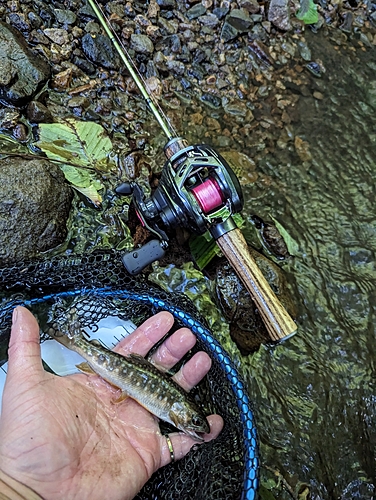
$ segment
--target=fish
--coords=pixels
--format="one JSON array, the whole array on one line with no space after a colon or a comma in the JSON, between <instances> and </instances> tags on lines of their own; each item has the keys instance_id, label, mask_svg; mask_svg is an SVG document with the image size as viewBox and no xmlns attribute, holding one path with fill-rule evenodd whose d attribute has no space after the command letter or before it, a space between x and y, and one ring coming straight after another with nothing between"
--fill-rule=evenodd
<instances>
[{"instance_id":1,"label":"fish","mask_svg":"<svg viewBox=\"0 0 376 500\"><path fill-rule=\"evenodd\" d=\"M79 370L88 374L95 374L100 376L109 383L122 391L121 396L113 403L119 403L129 396L150 412L160 419L171 424L181 431L198 441L204 441L200 434L211 432L208 421L192 397L169 376L157 368L150 362L139 354L132 353L124 356L105 348L96 340L89 341L76 328L73 335L62 334L55 331L52 337L67 348L76 352L87 361L76 366Z\"/></svg>"}]
</instances>

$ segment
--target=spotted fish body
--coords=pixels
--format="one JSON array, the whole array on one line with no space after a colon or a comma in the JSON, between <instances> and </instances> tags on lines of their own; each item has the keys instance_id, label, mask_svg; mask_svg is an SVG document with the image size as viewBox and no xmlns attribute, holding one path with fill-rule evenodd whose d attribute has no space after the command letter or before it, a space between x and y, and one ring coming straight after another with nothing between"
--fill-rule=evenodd
<instances>
[{"instance_id":1,"label":"spotted fish body","mask_svg":"<svg viewBox=\"0 0 376 500\"><path fill-rule=\"evenodd\" d=\"M128 396L135 400L149 411L159 418L171 424L197 440L203 440L197 433L208 433L210 429L207 420L190 396L175 382L167 375L159 370L142 356L135 354L124 356L106 349L99 344L87 341L81 333L75 333L72 337L65 335L54 335L55 340L81 355L88 362L78 366L83 371L93 371L111 384L121 389L122 395L118 402Z\"/></svg>"}]
</instances>

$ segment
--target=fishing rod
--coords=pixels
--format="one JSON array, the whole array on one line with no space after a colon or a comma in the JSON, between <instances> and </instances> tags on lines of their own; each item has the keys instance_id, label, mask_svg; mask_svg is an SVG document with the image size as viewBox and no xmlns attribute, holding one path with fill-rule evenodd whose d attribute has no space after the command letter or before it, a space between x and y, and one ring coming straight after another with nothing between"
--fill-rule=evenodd
<instances>
[{"instance_id":1,"label":"fishing rod","mask_svg":"<svg viewBox=\"0 0 376 500\"><path fill-rule=\"evenodd\" d=\"M164 152L167 160L163 168L158 187L150 197L146 197L141 187L136 182L124 183L115 190L120 195L132 196L132 202L142 225L157 237L143 246L125 254L122 259L127 271L134 275L153 262L163 257L168 246L169 239L163 228L172 229L183 227L197 234L210 233L248 291L256 305L267 328L271 342L278 343L295 334L298 328L276 296L251 255L244 237L234 222L232 215L241 211L243 207L243 195L238 179L226 161L209 145L189 145L186 140L176 134L158 104L153 101L152 94L148 92L142 76L138 71L124 46L113 30L109 21L96 0L87 0L121 58L143 97L146 101L168 140L164 148Z\"/></svg>"}]
</instances>

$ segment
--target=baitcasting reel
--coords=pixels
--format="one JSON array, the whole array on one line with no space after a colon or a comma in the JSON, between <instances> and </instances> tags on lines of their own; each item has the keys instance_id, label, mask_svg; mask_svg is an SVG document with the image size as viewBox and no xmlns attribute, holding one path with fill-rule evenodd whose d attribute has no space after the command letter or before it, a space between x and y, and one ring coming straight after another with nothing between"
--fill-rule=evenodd
<instances>
[{"instance_id":1,"label":"baitcasting reel","mask_svg":"<svg viewBox=\"0 0 376 500\"><path fill-rule=\"evenodd\" d=\"M117 194L132 195L136 212L143 225L158 237L141 247L123 256L123 263L130 274L136 274L149 264L163 257L168 244L168 238L161 226L168 228L184 227L198 234L202 234L208 230L252 297L266 325L272 342L280 342L297 332L295 324L274 293L252 257L242 234L233 221L232 215L242 209L243 201L240 185L235 175L225 161L211 147L202 145L189 146L185 140L176 136L158 109L145 87L129 57L125 48L113 32L108 21L95 0L87 0L90 4L137 86L169 141L165 147L167 161L163 169L159 185L150 198L146 198L140 186L135 183L125 183L117 188Z\"/></svg>"},{"instance_id":2,"label":"baitcasting reel","mask_svg":"<svg viewBox=\"0 0 376 500\"><path fill-rule=\"evenodd\" d=\"M243 197L239 182L233 171L222 157L210 147L205 145L187 146L184 140L180 138L175 138L166 145L165 152L168 159L163 169L159 185L151 197L146 198L140 186L135 183L124 183L115 190L119 194L128 195L132 194L134 207L143 226L156 235L159 240L153 240L135 251L125 254L123 258L124 265L130 274L136 274L152 262L162 257L168 245L168 236L162 228L161 224L170 229L183 227L197 234L204 234L208 229L215 239L236 228L231 215L241 211L243 206Z\"/></svg>"}]
</instances>

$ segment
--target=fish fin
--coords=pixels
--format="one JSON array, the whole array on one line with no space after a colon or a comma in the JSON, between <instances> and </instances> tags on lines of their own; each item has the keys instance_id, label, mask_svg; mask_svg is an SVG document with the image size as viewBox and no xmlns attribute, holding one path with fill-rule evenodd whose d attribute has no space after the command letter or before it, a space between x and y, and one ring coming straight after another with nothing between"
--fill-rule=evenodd
<instances>
[{"instance_id":1,"label":"fish fin","mask_svg":"<svg viewBox=\"0 0 376 500\"><path fill-rule=\"evenodd\" d=\"M76 366L79 370L85 373L90 374L96 374L95 372L90 366L87 362L83 362L77 365Z\"/></svg>"},{"instance_id":2,"label":"fish fin","mask_svg":"<svg viewBox=\"0 0 376 500\"><path fill-rule=\"evenodd\" d=\"M152 363L139 354L135 353L131 353L126 356L126 358L127 358L132 362L136 363L149 367L152 365L153 367Z\"/></svg>"},{"instance_id":3,"label":"fish fin","mask_svg":"<svg viewBox=\"0 0 376 500\"><path fill-rule=\"evenodd\" d=\"M94 346L103 348L103 344L100 341L96 339L91 339L93 340L89 340L90 344L94 345Z\"/></svg>"},{"instance_id":4,"label":"fish fin","mask_svg":"<svg viewBox=\"0 0 376 500\"><path fill-rule=\"evenodd\" d=\"M178 417L175 412L171 410L169 413L169 416L174 426L178 428L179 421Z\"/></svg>"},{"instance_id":5,"label":"fish fin","mask_svg":"<svg viewBox=\"0 0 376 500\"><path fill-rule=\"evenodd\" d=\"M115 400L112 402L115 404L119 403L127 399L129 396L126 392L122 392L120 396Z\"/></svg>"}]
</instances>

